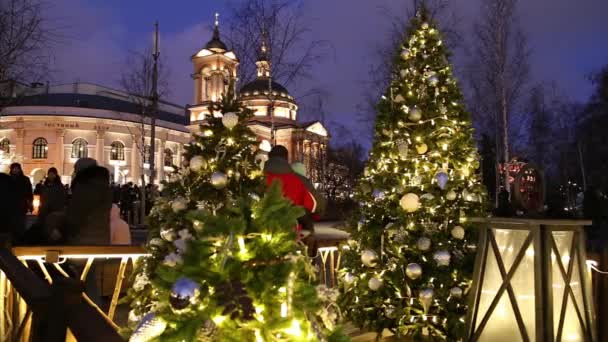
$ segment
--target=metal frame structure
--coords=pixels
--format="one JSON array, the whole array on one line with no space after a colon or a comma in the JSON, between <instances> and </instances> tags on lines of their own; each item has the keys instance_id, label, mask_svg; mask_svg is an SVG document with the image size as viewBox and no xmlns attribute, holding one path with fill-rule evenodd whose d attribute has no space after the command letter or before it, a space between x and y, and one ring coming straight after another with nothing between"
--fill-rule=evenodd
<instances>
[{"instance_id":1,"label":"metal frame structure","mask_svg":"<svg viewBox=\"0 0 608 342\"><path fill-rule=\"evenodd\" d=\"M541 342L570 340L563 336L565 319L569 304L573 307L583 335L582 341L597 341L591 295L590 279L586 270L585 235L583 226L591 224L586 221L507 219L496 218L476 221L480 224L480 233L471 291L467 324L468 340L475 341L495 340L496 336L484 336L484 330L494 317L498 304L506 293L514 314L520 336L508 336L508 341L534 341ZM533 259L534 299L534 335L527 330L518 300L515 295L512 282L513 276L519 269L526 254ZM508 233L526 231L527 235L520 248L514 251L514 258L511 267L507 269L501 250L498 245L496 235L497 230ZM488 262L490 254L494 255L501 279L501 285L493 296L490 304L485 312L480 312L481 293L494 293L486 288ZM571 236L566 253L560 253L556 240L559 234ZM554 298L553 290L556 280L563 283L563 294L561 298ZM575 275L580 280L577 289L573 289ZM555 317L554 305L560 305L559 316ZM582 299L582 303L575 298L578 294ZM527 252L532 246L532 253Z\"/></svg>"}]
</instances>

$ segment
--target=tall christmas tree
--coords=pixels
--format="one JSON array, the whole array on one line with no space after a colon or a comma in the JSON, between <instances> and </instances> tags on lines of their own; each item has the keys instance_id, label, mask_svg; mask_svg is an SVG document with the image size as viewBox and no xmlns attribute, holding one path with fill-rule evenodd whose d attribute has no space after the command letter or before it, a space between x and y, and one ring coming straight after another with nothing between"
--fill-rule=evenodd
<instances>
[{"instance_id":1,"label":"tall christmas tree","mask_svg":"<svg viewBox=\"0 0 608 342\"><path fill-rule=\"evenodd\" d=\"M443 340L456 341L463 337L467 306L466 295L470 285L472 250L476 241L468 219L480 213L485 196L476 171L479 165L469 115L466 111L461 93L452 75L447 49L436 26L428 17L424 9L412 19L406 39L395 57L391 84L377 106L377 117L374 142L365 171L358 188L357 197L361 204L360 211L352 225L350 249L346 252L342 278L343 294L340 300L347 317L359 326L379 332L388 329L399 336L413 336L415 340Z\"/></svg>"},{"instance_id":2,"label":"tall christmas tree","mask_svg":"<svg viewBox=\"0 0 608 342\"><path fill-rule=\"evenodd\" d=\"M292 341L341 340L340 331L333 332L337 309L332 306L332 294L313 284L314 270L296 238L294 228L303 211L284 198L279 187L275 185L266 191L259 164L263 159L257 150L257 138L243 123L253 114L237 104L230 95L212 111L223 115L208 118L199 135L186 149L186 165L179 172L178 180L166 184L163 197L154 206L150 219L151 238L147 246L151 256L143 260L137 268L133 288L128 292L132 308L130 315L131 328L126 332L132 341Z\"/></svg>"}]
</instances>

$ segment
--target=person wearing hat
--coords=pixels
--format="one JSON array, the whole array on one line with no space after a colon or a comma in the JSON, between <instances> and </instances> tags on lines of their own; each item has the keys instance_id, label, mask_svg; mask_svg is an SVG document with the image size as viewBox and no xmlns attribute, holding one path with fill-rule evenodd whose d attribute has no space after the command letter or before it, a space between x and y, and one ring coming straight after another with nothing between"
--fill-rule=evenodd
<instances>
[{"instance_id":1,"label":"person wearing hat","mask_svg":"<svg viewBox=\"0 0 608 342\"><path fill-rule=\"evenodd\" d=\"M310 213L315 213L317 208L317 202L313 194L307 188L298 175L295 174L288 161L288 151L283 145L278 145L273 147L269 154L269 158L264 165L264 172L268 187L277 180L280 184L284 197L290 200L294 205L302 207ZM303 228L299 225L297 228L298 232Z\"/></svg>"},{"instance_id":2,"label":"person wearing hat","mask_svg":"<svg viewBox=\"0 0 608 342\"><path fill-rule=\"evenodd\" d=\"M112 203L112 194L110 186L110 175L108 170L104 167L98 166L96 161L91 158L81 158L74 164L74 174L71 186L72 197L69 202L66 213L66 234L65 238L67 243L82 245L110 245L110 214Z\"/></svg>"}]
</instances>

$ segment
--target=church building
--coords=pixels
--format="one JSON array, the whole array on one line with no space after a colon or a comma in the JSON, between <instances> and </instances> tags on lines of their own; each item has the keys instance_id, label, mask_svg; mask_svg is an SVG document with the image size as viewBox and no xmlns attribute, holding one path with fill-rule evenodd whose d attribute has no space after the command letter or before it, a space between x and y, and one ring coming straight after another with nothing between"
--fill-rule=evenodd
<instances>
[{"instance_id":1,"label":"church building","mask_svg":"<svg viewBox=\"0 0 608 342\"><path fill-rule=\"evenodd\" d=\"M256 133L261 143L266 146L283 145L289 150L290 162L304 162L309 177L315 182L319 182L324 169L329 133L320 121L304 122L297 122L298 106L294 98L285 87L272 79L270 59L267 52L267 47L262 43L258 59L256 79L233 91L244 106L254 111L254 116L249 123L250 128ZM208 115L215 114L209 112L209 106L227 94L230 86L238 84L238 69L239 61L234 51L229 50L225 43L220 40L219 25L216 14L213 37L202 49L192 56L194 88L194 103L190 108L190 129L195 131Z\"/></svg>"}]
</instances>

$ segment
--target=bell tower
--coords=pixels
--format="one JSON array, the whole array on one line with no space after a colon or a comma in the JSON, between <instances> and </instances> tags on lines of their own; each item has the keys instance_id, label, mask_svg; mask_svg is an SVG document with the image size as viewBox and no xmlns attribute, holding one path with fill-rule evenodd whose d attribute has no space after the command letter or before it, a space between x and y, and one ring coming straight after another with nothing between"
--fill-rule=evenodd
<instances>
[{"instance_id":1,"label":"bell tower","mask_svg":"<svg viewBox=\"0 0 608 342\"><path fill-rule=\"evenodd\" d=\"M220 40L219 23L219 14L215 13L214 27L212 39L199 51L191 57L193 64L194 72L192 75L194 82L194 100L193 105L189 108L191 124L195 124L205 119L207 115L211 115L208 108L210 104L221 101L222 97L228 93L228 87L236 85L237 75L237 70L239 62L233 51L229 50L225 44Z\"/></svg>"}]
</instances>

